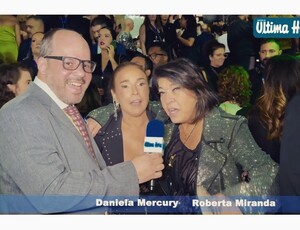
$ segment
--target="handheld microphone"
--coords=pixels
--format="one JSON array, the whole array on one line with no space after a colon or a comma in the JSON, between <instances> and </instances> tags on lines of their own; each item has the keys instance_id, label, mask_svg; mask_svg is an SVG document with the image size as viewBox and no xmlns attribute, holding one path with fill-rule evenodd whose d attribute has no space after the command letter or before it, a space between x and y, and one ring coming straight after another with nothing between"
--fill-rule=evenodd
<instances>
[{"instance_id":1,"label":"handheld microphone","mask_svg":"<svg viewBox=\"0 0 300 230\"><path fill-rule=\"evenodd\" d=\"M146 132L145 140L144 145L144 152L150 152L159 153L163 153L164 149L164 143L163 139L164 135L164 123L159 120L154 119L154 120L149 121L147 125ZM150 190L152 191L154 190L155 182L156 181L152 180L150 182Z\"/></svg>"}]
</instances>

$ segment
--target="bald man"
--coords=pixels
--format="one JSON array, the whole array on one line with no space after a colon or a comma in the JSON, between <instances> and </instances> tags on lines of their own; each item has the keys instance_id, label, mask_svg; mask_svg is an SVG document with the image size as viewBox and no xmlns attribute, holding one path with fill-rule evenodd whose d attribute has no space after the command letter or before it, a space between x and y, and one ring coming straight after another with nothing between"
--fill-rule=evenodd
<instances>
[{"instance_id":1,"label":"bald man","mask_svg":"<svg viewBox=\"0 0 300 230\"><path fill-rule=\"evenodd\" d=\"M45 34L41 47L40 55L37 62L38 68L38 75L25 94L12 100L0 109L0 194L13 195L14 200L9 200L6 212L11 213L30 212L53 213L64 213L86 211L93 212L97 207L96 198L111 199L121 196L137 197L139 193L139 184L162 176L163 162L161 154L147 154L143 153L134 159L113 166L107 167L97 146L91 134L83 123L82 118L77 116L76 120L72 120L72 114L67 112L71 108L75 114L74 105L80 102L91 80L96 64L91 60L89 46L83 37L75 31L64 29L54 29ZM105 212L107 208L102 206L100 212ZM18 203L20 197L24 197L21 203ZM74 125L81 121L82 126Z\"/></svg>"}]
</instances>

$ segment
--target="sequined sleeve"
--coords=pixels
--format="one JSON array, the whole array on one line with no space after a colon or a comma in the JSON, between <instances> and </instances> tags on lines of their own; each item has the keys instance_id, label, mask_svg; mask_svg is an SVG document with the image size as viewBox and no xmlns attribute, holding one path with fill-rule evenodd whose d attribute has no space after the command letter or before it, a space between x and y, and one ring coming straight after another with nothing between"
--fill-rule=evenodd
<instances>
[{"instance_id":1,"label":"sequined sleeve","mask_svg":"<svg viewBox=\"0 0 300 230\"><path fill-rule=\"evenodd\" d=\"M102 106L90 112L87 116L87 118L93 118L95 120L102 126L108 121L110 117L114 112L113 104L112 103L105 106Z\"/></svg>"},{"instance_id":2,"label":"sequined sleeve","mask_svg":"<svg viewBox=\"0 0 300 230\"><path fill-rule=\"evenodd\" d=\"M278 172L278 164L272 160L270 156L261 150L258 145L257 145L248 128L247 121L246 119L241 117L237 122L234 128L232 135L231 140L228 146L229 150L233 156L237 164L241 165L242 169L249 172L250 182L243 182L239 183L234 186L227 188L222 192L226 195L234 195L259 196L272 196L279 195Z\"/></svg>"},{"instance_id":3,"label":"sequined sleeve","mask_svg":"<svg viewBox=\"0 0 300 230\"><path fill-rule=\"evenodd\" d=\"M111 104L104 106L98 108L90 112L87 116L87 118L92 118L96 120L99 124L103 125L107 122L109 118L114 112L113 104L111 102ZM158 119L163 121L167 119L168 119L168 117L162 108L160 102L156 101L150 101L149 104L149 110L153 112L155 115L157 120Z\"/></svg>"}]
</instances>

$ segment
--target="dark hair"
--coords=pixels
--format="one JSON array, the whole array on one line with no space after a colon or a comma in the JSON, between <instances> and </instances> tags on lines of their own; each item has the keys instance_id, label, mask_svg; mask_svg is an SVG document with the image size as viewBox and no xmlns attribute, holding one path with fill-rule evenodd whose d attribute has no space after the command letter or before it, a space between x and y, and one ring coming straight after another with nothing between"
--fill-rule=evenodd
<instances>
[{"instance_id":1,"label":"dark hair","mask_svg":"<svg viewBox=\"0 0 300 230\"><path fill-rule=\"evenodd\" d=\"M104 30L102 29L106 29L109 30L112 36L113 40L116 40L116 33L114 29L111 27L106 26L102 27L99 31Z\"/></svg>"},{"instance_id":2,"label":"dark hair","mask_svg":"<svg viewBox=\"0 0 300 230\"><path fill-rule=\"evenodd\" d=\"M148 52L150 48L155 47L159 47L162 52L167 55L168 59L169 60L170 60L170 56L171 57L169 49L166 43L164 42L156 42L152 43L149 47L148 50Z\"/></svg>"},{"instance_id":3,"label":"dark hair","mask_svg":"<svg viewBox=\"0 0 300 230\"><path fill-rule=\"evenodd\" d=\"M275 138L281 137L282 132L282 128L284 119L286 107L288 103L291 99L300 89L300 61L296 57L285 54L281 55L277 55L269 59L266 64L264 77L265 75L264 91L263 95L257 100L256 106L259 112L260 120L262 124L268 131L267 138L271 140Z\"/></svg>"},{"instance_id":4,"label":"dark hair","mask_svg":"<svg viewBox=\"0 0 300 230\"><path fill-rule=\"evenodd\" d=\"M230 26L237 21L240 20L238 15L229 15L228 18L228 26Z\"/></svg>"},{"instance_id":5,"label":"dark hair","mask_svg":"<svg viewBox=\"0 0 300 230\"><path fill-rule=\"evenodd\" d=\"M115 79L117 74L122 70L128 66L132 66L136 67L142 71L145 72L141 66L135 63L127 61L120 63L117 67L113 72L113 73L110 78L109 81L108 89L110 90L114 90L115 86Z\"/></svg>"},{"instance_id":6,"label":"dark hair","mask_svg":"<svg viewBox=\"0 0 300 230\"><path fill-rule=\"evenodd\" d=\"M228 30L228 25L227 24L223 24L222 29L223 32L227 32Z\"/></svg>"},{"instance_id":7,"label":"dark hair","mask_svg":"<svg viewBox=\"0 0 300 230\"><path fill-rule=\"evenodd\" d=\"M268 43L276 43L278 46L280 50L281 48L281 46L280 41L274 38L264 38L260 40L260 47L265 44Z\"/></svg>"},{"instance_id":8,"label":"dark hair","mask_svg":"<svg viewBox=\"0 0 300 230\"><path fill-rule=\"evenodd\" d=\"M205 51L207 56L212 55L213 55L214 51L220 48L224 48L225 50L225 45L221 43L214 39L209 41L205 44Z\"/></svg>"},{"instance_id":9,"label":"dark hair","mask_svg":"<svg viewBox=\"0 0 300 230\"><path fill-rule=\"evenodd\" d=\"M187 30L196 31L197 24L196 19L194 15L183 15L180 17L183 17L186 21L187 19L187 28L186 28Z\"/></svg>"},{"instance_id":10,"label":"dark hair","mask_svg":"<svg viewBox=\"0 0 300 230\"><path fill-rule=\"evenodd\" d=\"M10 90L7 85L10 84L17 84L21 76L21 71L28 71L32 77L32 73L31 69L24 64L22 63L10 63L12 64L2 63L4 64L0 64L0 108L6 103L15 97L15 94L11 91Z\"/></svg>"},{"instance_id":11,"label":"dark hair","mask_svg":"<svg viewBox=\"0 0 300 230\"><path fill-rule=\"evenodd\" d=\"M145 61L145 70L147 70L147 69L151 71L152 74L153 68L153 64L149 57L137 51L132 55L133 56L129 59L131 60L135 57L142 57Z\"/></svg>"},{"instance_id":12,"label":"dark hair","mask_svg":"<svg viewBox=\"0 0 300 230\"><path fill-rule=\"evenodd\" d=\"M156 16L155 25L158 30L163 31L163 28L161 22L160 15L154 15ZM151 27L151 23L148 16L150 15L142 15L144 16L144 20L143 24L145 25L146 30L150 29Z\"/></svg>"},{"instance_id":13,"label":"dark hair","mask_svg":"<svg viewBox=\"0 0 300 230\"><path fill-rule=\"evenodd\" d=\"M221 36L223 31L222 29L222 26L217 25L213 24L211 27L211 34L216 35L214 36L215 38L217 34L219 36Z\"/></svg>"},{"instance_id":14,"label":"dark hair","mask_svg":"<svg viewBox=\"0 0 300 230\"><path fill-rule=\"evenodd\" d=\"M108 27L113 28L114 24L113 26L113 21L109 18L108 17L103 15L100 15L96 17L91 21L91 26L95 26L100 25L102 27Z\"/></svg>"},{"instance_id":15,"label":"dark hair","mask_svg":"<svg viewBox=\"0 0 300 230\"><path fill-rule=\"evenodd\" d=\"M196 115L194 121L195 122L205 117L205 115L215 107L218 103L218 99L216 94L214 93L205 80L205 79L200 68L193 64L189 59L183 58L178 58L171 61L164 65L157 67L154 72L153 80L153 84L158 88L158 82L157 84L158 79L162 78L166 78L171 81L180 84L184 88L193 91L196 95L197 99L196 110Z\"/></svg>"}]
</instances>

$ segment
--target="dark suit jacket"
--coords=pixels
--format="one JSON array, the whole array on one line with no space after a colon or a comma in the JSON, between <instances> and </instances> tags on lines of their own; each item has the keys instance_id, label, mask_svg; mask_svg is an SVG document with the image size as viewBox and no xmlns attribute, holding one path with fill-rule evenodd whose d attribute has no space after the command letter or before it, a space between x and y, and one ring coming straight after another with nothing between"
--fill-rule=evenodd
<instances>
[{"instance_id":1,"label":"dark suit jacket","mask_svg":"<svg viewBox=\"0 0 300 230\"><path fill-rule=\"evenodd\" d=\"M300 141L299 137L300 131L300 93L290 101L287 107L283 129L283 134L281 142L280 159L280 185L281 195L300 196L300 160Z\"/></svg>"},{"instance_id":2,"label":"dark suit jacket","mask_svg":"<svg viewBox=\"0 0 300 230\"><path fill-rule=\"evenodd\" d=\"M286 214L300 214L300 166L300 142L299 138L300 128L300 121L299 117L300 111L300 94L298 94L290 101L287 107L284 123L283 130L283 135L281 140L280 159L280 163L279 167L280 173L280 188L282 212Z\"/></svg>"}]
</instances>

